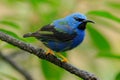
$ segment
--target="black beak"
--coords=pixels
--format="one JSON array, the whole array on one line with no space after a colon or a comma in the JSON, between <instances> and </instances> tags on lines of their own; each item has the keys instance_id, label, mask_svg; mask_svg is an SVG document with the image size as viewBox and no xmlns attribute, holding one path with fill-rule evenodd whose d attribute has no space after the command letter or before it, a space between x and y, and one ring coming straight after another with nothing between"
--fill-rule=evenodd
<instances>
[{"instance_id":1,"label":"black beak","mask_svg":"<svg viewBox=\"0 0 120 80\"><path fill-rule=\"evenodd\" d=\"M90 20L83 20L83 22L88 23L86 22L95 23L94 21Z\"/></svg>"},{"instance_id":2,"label":"black beak","mask_svg":"<svg viewBox=\"0 0 120 80\"><path fill-rule=\"evenodd\" d=\"M78 27L78 29L83 30L87 29L86 28L87 21L88 22L93 23L96 23L94 21L90 20L83 20L82 22Z\"/></svg>"}]
</instances>

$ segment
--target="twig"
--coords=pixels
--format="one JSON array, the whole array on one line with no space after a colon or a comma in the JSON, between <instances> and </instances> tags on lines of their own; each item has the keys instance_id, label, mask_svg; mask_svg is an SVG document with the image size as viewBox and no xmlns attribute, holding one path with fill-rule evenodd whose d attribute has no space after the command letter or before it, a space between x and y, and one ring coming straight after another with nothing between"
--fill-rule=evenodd
<instances>
[{"instance_id":1,"label":"twig","mask_svg":"<svg viewBox=\"0 0 120 80\"><path fill-rule=\"evenodd\" d=\"M18 40L8 35L3 33L4 32L0 32L0 38L1 40L6 42L19 48L28 52L37 56L42 59L44 59L62 68L73 74L74 74L79 77L85 80L99 80L95 75L88 72L84 70L81 70L68 63L60 62L62 61L55 56L53 55L46 55L44 50L41 48L37 49L37 48L31 45L24 42Z\"/></svg>"},{"instance_id":2,"label":"twig","mask_svg":"<svg viewBox=\"0 0 120 80\"><path fill-rule=\"evenodd\" d=\"M16 51L11 54L6 55L11 58L13 58L17 56L21 55L22 52L24 55L23 51Z\"/></svg>"},{"instance_id":3,"label":"twig","mask_svg":"<svg viewBox=\"0 0 120 80\"><path fill-rule=\"evenodd\" d=\"M33 80L31 76L29 75L31 74L29 74L19 66L12 60L7 56L3 55L0 51L0 57L8 63L15 69L23 75L26 79L27 80Z\"/></svg>"}]
</instances>

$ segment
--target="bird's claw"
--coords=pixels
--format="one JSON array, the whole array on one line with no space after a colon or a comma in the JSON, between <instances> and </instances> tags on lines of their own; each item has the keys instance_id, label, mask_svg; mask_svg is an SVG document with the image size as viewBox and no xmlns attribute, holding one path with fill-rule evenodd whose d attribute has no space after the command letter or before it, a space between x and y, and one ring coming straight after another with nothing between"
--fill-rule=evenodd
<instances>
[{"instance_id":1,"label":"bird's claw","mask_svg":"<svg viewBox=\"0 0 120 80\"><path fill-rule=\"evenodd\" d=\"M54 55L54 53L51 49L48 49L47 53L46 51L46 55L50 55L48 54Z\"/></svg>"},{"instance_id":2,"label":"bird's claw","mask_svg":"<svg viewBox=\"0 0 120 80\"><path fill-rule=\"evenodd\" d=\"M68 59L66 58L64 58L60 61L66 63L68 62Z\"/></svg>"}]
</instances>

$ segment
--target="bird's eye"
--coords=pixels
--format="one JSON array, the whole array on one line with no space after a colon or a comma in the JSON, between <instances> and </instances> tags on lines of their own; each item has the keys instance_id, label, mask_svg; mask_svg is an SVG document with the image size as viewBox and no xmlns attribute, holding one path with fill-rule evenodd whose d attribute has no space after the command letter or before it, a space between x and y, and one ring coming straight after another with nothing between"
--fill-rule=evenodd
<instances>
[{"instance_id":1,"label":"bird's eye","mask_svg":"<svg viewBox=\"0 0 120 80\"><path fill-rule=\"evenodd\" d=\"M74 17L75 20L80 22L81 21L85 20L77 17Z\"/></svg>"}]
</instances>

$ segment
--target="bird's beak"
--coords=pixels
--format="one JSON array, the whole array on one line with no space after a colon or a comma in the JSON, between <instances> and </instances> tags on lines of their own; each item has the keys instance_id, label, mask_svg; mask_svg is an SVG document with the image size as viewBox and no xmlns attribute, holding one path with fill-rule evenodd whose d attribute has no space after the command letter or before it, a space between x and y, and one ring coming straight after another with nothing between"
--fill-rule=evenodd
<instances>
[{"instance_id":1,"label":"bird's beak","mask_svg":"<svg viewBox=\"0 0 120 80\"><path fill-rule=\"evenodd\" d=\"M86 22L95 23L94 21L90 20L83 20L83 22L88 23Z\"/></svg>"}]
</instances>

